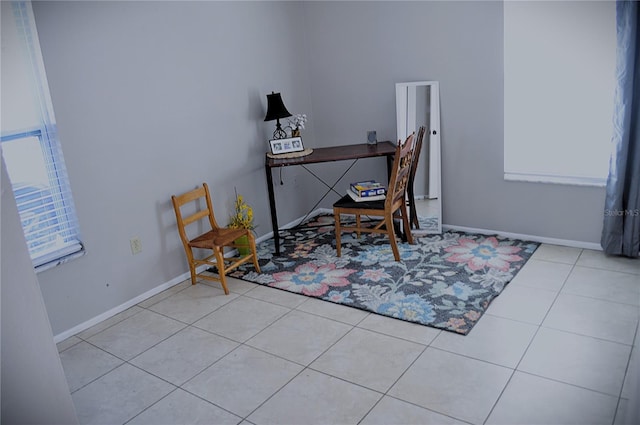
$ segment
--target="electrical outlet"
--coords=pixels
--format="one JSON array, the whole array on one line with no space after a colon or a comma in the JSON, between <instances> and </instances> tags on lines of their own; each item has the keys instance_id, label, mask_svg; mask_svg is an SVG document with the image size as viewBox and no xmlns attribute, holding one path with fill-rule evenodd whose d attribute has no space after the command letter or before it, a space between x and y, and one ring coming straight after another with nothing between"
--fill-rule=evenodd
<instances>
[{"instance_id":1,"label":"electrical outlet","mask_svg":"<svg viewBox=\"0 0 640 425\"><path fill-rule=\"evenodd\" d=\"M141 241L139 237L134 237L130 239L130 243L132 254L132 255L136 255L142 251L142 246Z\"/></svg>"}]
</instances>

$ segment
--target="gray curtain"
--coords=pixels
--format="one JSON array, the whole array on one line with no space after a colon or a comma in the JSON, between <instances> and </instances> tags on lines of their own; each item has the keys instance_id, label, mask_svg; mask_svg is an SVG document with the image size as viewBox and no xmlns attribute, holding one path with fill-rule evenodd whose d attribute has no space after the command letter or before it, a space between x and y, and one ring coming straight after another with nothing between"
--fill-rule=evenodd
<instances>
[{"instance_id":1,"label":"gray curtain","mask_svg":"<svg viewBox=\"0 0 640 425\"><path fill-rule=\"evenodd\" d=\"M638 28L639 14L638 1L616 1L617 51L616 76L617 80L614 110L614 132L612 140L612 152L606 190L603 230L601 244L605 253L630 257L638 257L640 246L640 134L640 63L639 54L640 44Z\"/></svg>"}]
</instances>

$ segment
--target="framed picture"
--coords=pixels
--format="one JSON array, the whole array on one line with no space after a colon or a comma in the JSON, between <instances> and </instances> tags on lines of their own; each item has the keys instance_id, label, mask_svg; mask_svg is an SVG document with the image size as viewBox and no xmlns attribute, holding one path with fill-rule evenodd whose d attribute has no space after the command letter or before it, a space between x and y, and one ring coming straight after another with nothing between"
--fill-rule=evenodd
<instances>
[{"instance_id":1,"label":"framed picture","mask_svg":"<svg viewBox=\"0 0 640 425\"><path fill-rule=\"evenodd\" d=\"M287 153L303 151L304 147L302 142L301 137L292 137L290 138L278 139L274 139L269 141L272 154L283 154Z\"/></svg>"}]
</instances>

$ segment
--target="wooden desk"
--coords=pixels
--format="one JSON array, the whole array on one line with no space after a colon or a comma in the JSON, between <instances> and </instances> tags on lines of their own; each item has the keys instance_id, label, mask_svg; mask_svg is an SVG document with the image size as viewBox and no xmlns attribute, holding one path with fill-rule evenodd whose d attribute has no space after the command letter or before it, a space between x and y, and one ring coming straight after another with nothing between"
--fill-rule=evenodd
<instances>
[{"instance_id":1,"label":"wooden desk","mask_svg":"<svg viewBox=\"0 0 640 425\"><path fill-rule=\"evenodd\" d=\"M276 255L280 255L279 234L279 229L277 217L275 197L272 175L272 168L328 162L348 160L357 160L363 158L370 158L383 156L387 158L387 171L389 176L393 161L393 156L396 150L396 145L388 141L384 141L373 145L363 143L361 144L327 147L314 149L312 153L306 156L293 158L273 158L265 156L265 166L268 189L271 218L274 237L275 251ZM330 187L329 192L340 180L342 176Z\"/></svg>"}]
</instances>

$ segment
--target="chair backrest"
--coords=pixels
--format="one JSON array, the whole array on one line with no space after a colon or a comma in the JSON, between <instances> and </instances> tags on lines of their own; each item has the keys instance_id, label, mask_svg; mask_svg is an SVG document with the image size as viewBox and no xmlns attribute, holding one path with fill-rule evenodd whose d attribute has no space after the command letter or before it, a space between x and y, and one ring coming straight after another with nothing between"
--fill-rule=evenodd
<instances>
[{"instance_id":1,"label":"chair backrest","mask_svg":"<svg viewBox=\"0 0 640 425\"><path fill-rule=\"evenodd\" d=\"M172 201L174 208L179 232L183 243L187 243L189 239L185 229L190 224L198 222L207 217L212 230L219 228L215 219L208 186L205 182L202 186L178 196L172 196ZM183 217L182 210L183 206L191 203L195 204L193 208L195 211Z\"/></svg>"},{"instance_id":2,"label":"chair backrest","mask_svg":"<svg viewBox=\"0 0 640 425\"><path fill-rule=\"evenodd\" d=\"M416 173L417 171L420 154L421 153L423 140L426 129L425 126L421 126L418 131L415 141L409 179L409 185L413 188Z\"/></svg>"},{"instance_id":3,"label":"chair backrest","mask_svg":"<svg viewBox=\"0 0 640 425\"><path fill-rule=\"evenodd\" d=\"M415 133L411 133L407 138L403 144L399 139L394 160L387 195L385 202L385 208L393 208L405 203L407 189L412 161L414 145L414 137Z\"/></svg>"}]
</instances>

